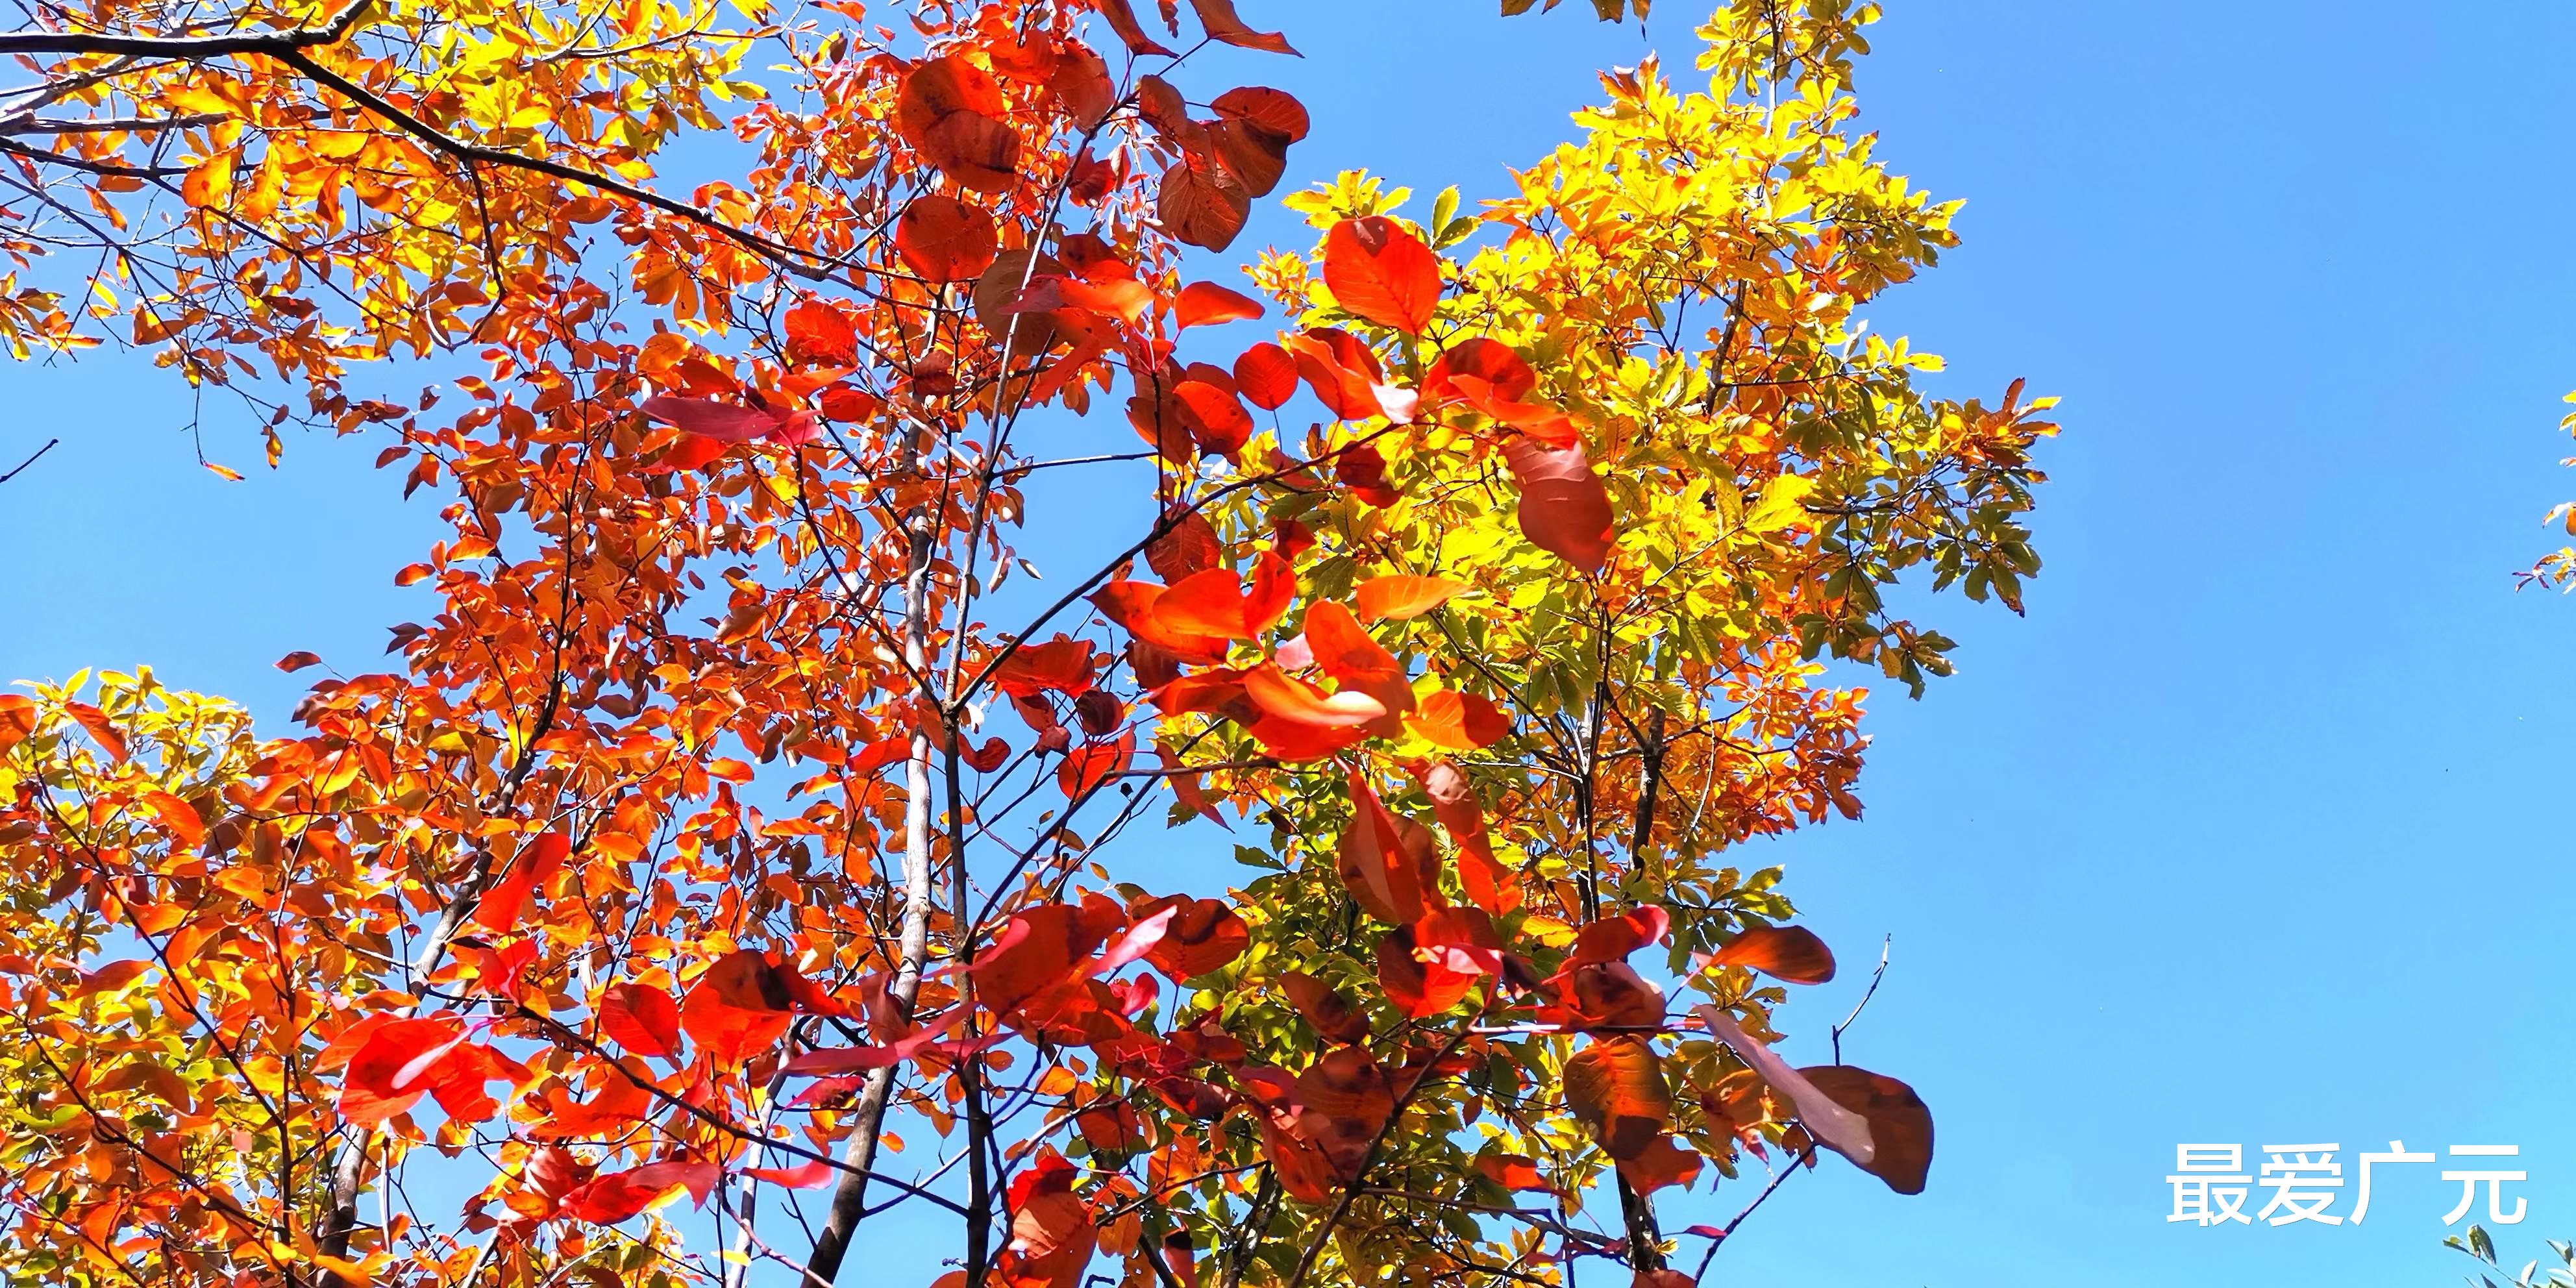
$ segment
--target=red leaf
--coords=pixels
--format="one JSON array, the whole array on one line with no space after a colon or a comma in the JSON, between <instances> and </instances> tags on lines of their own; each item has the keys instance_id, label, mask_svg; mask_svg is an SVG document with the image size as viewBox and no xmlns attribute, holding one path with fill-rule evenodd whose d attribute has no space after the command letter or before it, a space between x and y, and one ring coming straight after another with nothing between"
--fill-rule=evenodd
<instances>
[{"instance_id":1,"label":"red leaf","mask_svg":"<svg viewBox=\"0 0 2576 1288\"><path fill-rule=\"evenodd\" d=\"M726 443L745 442L775 434L782 428L784 418L766 410L710 400L657 395L640 404L640 410L651 419L676 426L687 434Z\"/></svg>"},{"instance_id":2,"label":"red leaf","mask_svg":"<svg viewBox=\"0 0 2576 1288\"><path fill-rule=\"evenodd\" d=\"M1220 566L1190 575L1166 589L1153 603L1152 615L1164 633L1174 636L1232 640L1254 640L1275 624L1294 595L1294 580L1285 563L1276 555L1266 551L1255 559L1252 579L1247 587L1232 571Z\"/></svg>"},{"instance_id":3,"label":"red leaf","mask_svg":"<svg viewBox=\"0 0 2576 1288\"><path fill-rule=\"evenodd\" d=\"M1182 662L1208 663L1221 662L1226 652L1225 638L1168 631L1156 611L1166 587L1124 579L1110 582L1089 598L1105 615L1143 642Z\"/></svg>"},{"instance_id":4,"label":"red leaf","mask_svg":"<svg viewBox=\"0 0 2576 1288\"><path fill-rule=\"evenodd\" d=\"M1256 426L1235 395L1232 378L1220 369L1193 363L1192 372L1204 368L1209 378L1183 380L1172 390L1183 411L1183 418L1198 445L1209 452L1232 457L1250 438Z\"/></svg>"},{"instance_id":5,"label":"red leaf","mask_svg":"<svg viewBox=\"0 0 2576 1288\"><path fill-rule=\"evenodd\" d=\"M469 920L497 934L514 930L527 910L527 905L540 886L551 879L569 854L569 838L560 832L547 832L524 844L511 861L505 873L488 887Z\"/></svg>"},{"instance_id":6,"label":"red leaf","mask_svg":"<svg viewBox=\"0 0 2576 1288\"><path fill-rule=\"evenodd\" d=\"M962 1016L953 1010L938 1022L887 1043L849 1048L831 1048L809 1051L791 1058L783 1068L790 1075L844 1075L897 1065L913 1059L923 1050L938 1042Z\"/></svg>"},{"instance_id":7,"label":"red leaf","mask_svg":"<svg viewBox=\"0 0 2576 1288\"><path fill-rule=\"evenodd\" d=\"M1478 1172L1507 1190L1555 1192L1555 1188L1546 1182L1539 1172L1535 1160L1525 1155L1509 1154L1479 1155L1474 1161Z\"/></svg>"},{"instance_id":8,"label":"red leaf","mask_svg":"<svg viewBox=\"0 0 2576 1288\"><path fill-rule=\"evenodd\" d=\"M1384 1072L1365 1046L1346 1045L1324 1055L1296 1079L1296 1126L1299 1134L1312 1142L1343 1181L1356 1178L1394 1110L1394 1093Z\"/></svg>"},{"instance_id":9,"label":"red leaf","mask_svg":"<svg viewBox=\"0 0 2576 1288\"><path fill-rule=\"evenodd\" d=\"M1179 984L1229 965L1249 947L1249 931L1240 917L1222 900L1173 895L1144 906L1147 911L1171 910L1174 914L1162 937L1145 956L1149 962Z\"/></svg>"},{"instance_id":10,"label":"red leaf","mask_svg":"<svg viewBox=\"0 0 2576 1288\"><path fill-rule=\"evenodd\" d=\"M1181 329L1240 320L1257 319L1265 315L1264 306L1250 297L1211 282L1192 282L1182 288L1175 307L1176 324Z\"/></svg>"},{"instance_id":11,"label":"red leaf","mask_svg":"<svg viewBox=\"0 0 2576 1288\"><path fill-rule=\"evenodd\" d=\"M1168 582L1176 582L1193 574L1218 566L1224 561L1225 551L1210 521L1197 509L1184 509L1169 515L1167 531L1149 540L1144 552L1148 565Z\"/></svg>"},{"instance_id":12,"label":"red leaf","mask_svg":"<svg viewBox=\"0 0 2576 1288\"><path fill-rule=\"evenodd\" d=\"M1585 572L1597 571L1605 561L1614 539L1614 519L1607 492L1580 443L1561 449L1550 449L1528 435L1514 434L1504 445L1505 461L1523 489L1518 524L1532 542Z\"/></svg>"},{"instance_id":13,"label":"red leaf","mask_svg":"<svg viewBox=\"0 0 2576 1288\"><path fill-rule=\"evenodd\" d=\"M1385 459L1373 442L1359 442L1340 449L1333 454L1336 480L1367 504L1383 508L1396 505L1402 494L1387 484Z\"/></svg>"},{"instance_id":14,"label":"red leaf","mask_svg":"<svg viewBox=\"0 0 2576 1288\"><path fill-rule=\"evenodd\" d=\"M1294 96L1285 91L1265 87L1245 86L1226 91L1213 100L1210 107L1222 117L1251 124L1291 144L1302 141L1310 129L1310 114Z\"/></svg>"},{"instance_id":15,"label":"red leaf","mask_svg":"<svg viewBox=\"0 0 2576 1288\"><path fill-rule=\"evenodd\" d=\"M1375 948L1378 981L1388 998L1407 1016L1418 1019L1440 1014L1456 1005L1471 991L1484 972L1458 969L1447 953L1423 944L1417 925L1403 925L1381 936Z\"/></svg>"},{"instance_id":16,"label":"red leaf","mask_svg":"<svg viewBox=\"0 0 2576 1288\"><path fill-rule=\"evenodd\" d=\"M294 651L279 659L275 665L278 670L289 673L320 664L322 659L316 654L308 651Z\"/></svg>"},{"instance_id":17,"label":"red leaf","mask_svg":"<svg viewBox=\"0 0 2576 1288\"><path fill-rule=\"evenodd\" d=\"M395 1019L376 1024L349 1060L337 1101L340 1116L353 1125L372 1129L413 1106L439 1082L444 1072L438 1066L467 1040L463 1021L451 1014L428 1017Z\"/></svg>"},{"instance_id":18,"label":"red leaf","mask_svg":"<svg viewBox=\"0 0 2576 1288\"><path fill-rule=\"evenodd\" d=\"M1436 845L1427 830L1388 811L1365 776L1356 767L1347 774L1347 787L1354 813L1336 845L1336 873L1364 909L1379 920L1396 925L1408 925L1423 917L1426 897L1437 896L1439 863Z\"/></svg>"},{"instance_id":19,"label":"red leaf","mask_svg":"<svg viewBox=\"0 0 2576 1288\"><path fill-rule=\"evenodd\" d=\"M832 1164L820 1161L810 1161L792 1168L750 1168L745 1170L745 1175L790 1189L814 1189L834 1180L839 1172Z\"/></svg>"},{"instance_id":20,"label":"red leaf","mask_svg":"<svg viewBox=\"0 0 2576 1288\"><path fill-rule=\"evenodd\" d=\"M1550 979L1565 1012L1557 1022L1583 1030L1662 1028L1666 1017L1666 1002L1660 988L1643 977L1624 961L1573 963Z\"/></svg>"},{"instance_id":21,"label":"red leaf","mask_svg":"<svg viewBox=\"0 0 2576 1288\"><path fill-rule=\"evenodd\" d=\"M1026 908L1011 917L1002 934L975 962L973 970L981 1000L997 1014L1008 1014L1028 1000L1069 980L1079 964L1086 963L1110 933L1126 922L1124 911L1101 899L1097 905L1047 904Z\"/></svg>"},{"instance_id":22,"label":"red leaf","mask_svg":"<svg viewBox=\"0 0 2576 1288\"><path fill-rule=\"evenodd\" d=\"M1113 742L1089 742L1069 750L1057 770L1057 785L1069 801L1080 799L1131 767L1135 745L1135 732L1129 728Z\"/></svg>"},{"instance_id":23,"label":"red leaf","mask_svg":"<svg viewBox=\"0 0 2576 1288\"><path fill-rule=\"evenodd\" d=\"M1404 228L1382 215L1342 220L1327 235L1323 276L1337 303L1346 310L1369 321L1419 336L1430 324L1441 291L1439 262L1429 247Z\"/></svg>"},{"instance_id":24,"label":"red leaf","mask_svg":"<svg viewBox=\"0 0 2576 1288\"><path fill-rule=\"evenodd\" d=\"M1717 951L1713 960L1720 964L1746 966L1785 981L1800 984L1821 984L1835 978L1836 961L1822 940L1803 927L1756 925L1748 928Z\"/></svg>"},{"instance_id":25,"label":"red leaf","mask_svg":"<svg viewBox=\"0 0 2576 1288\"><path fill-rule=\"evenodd\" d=\"M1228 247L1249 219L1251 192L1228 176L1207 172L1188 165L1175 165L1164 172L1157 201L1156 223L1178 241L1220 252Z\"/></svg>"},{"instance_id":26,"label":"red leaf","mask_svg":"<svg viewBox=\"0 0 2576 1288\"><path fill-rule=\"evenodd\" d=\"M1392 575L1374 578L1358 584L1354 590L1353 605L1360 620L1367 622L1409 620L1438 607L1454 596L1471 588L1465 584L1441 578L1410 575Z\"/></svg>"},{"instance_id":27,"label":"red leaf","mask_svg":"<svg viewBox=\"0 0 2576 1288\"><path fill-rule=\"evenodd\" d=\"M1224 44L1293 56L1297 53L1279 33L1264 33L1255 31L1246 26L1235 10L1234 0L1190 0L1209 38Z\"/></svg>"},{"instance_id":28,"label":"red leaf","mask_svg":"<svg viewBox=\"0 0 2576 1288\"><path fill-rule=\"evenodd\" d=\"M1595 963L1621 961L1640 948L1661 942L1669 933L1670 915L1659 906L1647 905L1621 916L1600 919L1583 927L1567 960L1576 963Z\"/></svg>"},{"instance_id":29,"label":"red leaf","mask_svg":"<svg viewBox=\"0 0 2576 1288\"><path fill-rule=\"evenodd\" d=\"M1896 1080L1848 1066L1793 1069L1767 1047L1743 1032L1725 1012L1705 1003L1693 1009L1712 1035L1735 1051L1762 1080L1795 1104L1799 1123L1815 1141L1842 1154L1901 1193L1920 1193L1932 1154L1932 1125L1928 1110L1911 1088Z\"/></svg>"},{"instance_id":30,"label":"red leaf","mask_svg":"<svg viewBox=\"0 0 2576 1288\"><path fill-rule=\"evenodd\" d=\"M1300 374L1321 401L1341 419L1360 422L1382 414L1395 423L1410 423L1418 401L1412 393L1383 385L1384 374L1374 354L1349 333L1333 328L1314 328L1298 335L1282 337L1284 345L1294 356Z\"/></svg>"},{"instance_id":31,"label":"red leaf","mask_svg":"<svg viewBox=\"0 0 2576 1288\"><path fill-rule=\"evenodd\" d=\"M1074 1168L1050 1148L1043 1151L1031 1167L1016 1178L1010 1190L1011 1240L993 1268L992 1282L1012 1288L1073 1288L1094 1255L1100 1230L1087 1203L1073 1190L1077 1175Z\"/></svg>"},{"instance_id":32,"label":"red leaf","mask_svg":"<svg viewBox=\"0 0 2576 1288\"><path fill-rule=\"evenodd\" d=\"M847 368L857 362L857 336L851 321L838 307L827 301L808 297L790 308L783 319L788 352L793 359L806 364Z\"/></svg>"},{"instance_id":33,"label":"red leaf","mask_svg":"<svg viewBox=\"0 0 2576 1288\"><path fill-rule=\"evenodd\" d=\"M1014 358L1047 352L1063 339L1065 331L1056 318L1013 312L1026 286L1040 276L1064 274L1066 267L1052 256L1038 255L1033 260L1029 251L1023 248L1001 251L977 279L972 294L975 318L998 345L1006 340Z\"/></svg>"},{"instance_id":34,"label":"red leaf","mask_svg":"<svg viewBox=\"0 0 2576 1288\"><path fill-rule=\"evenodd\" d=\"M1007 192L1014 186L1020 143L1016 130L1004 120L1009 108L994 77L959 55L948 55L923 61L907 72L898 96L896 116L897 130L920 154L961 186L980 192Z\"/></svg>"},{"instance_id":35,"label":"red leaf","mask_svg":"<svg viewBox=\"0 0 2576 1288\"><path fill-rule=\"evenodd\" d=\"M760 952L745 949L733 952L715 962L692 986L680 1006L682 1028L719 1067L735 1067L776 1042L790 1024L792 1004L785 981Z\"/></svg>"},{"instance_id":36,"label":"red leaf","mask_svg":"<svg viewBox=\"0 0 2576 1288\"><path fill-rule=\"evenodd\" d=\"M1869 1123L1872 1157L1860 1166L1883 1180L1897 1194L1920 1194L1924 1189L1933 1152L1933 1124L1928 1109L1911 1087L1901 1081L1852 1066L1812 1066L1799 1071L1810 1083L1840 1105L1862 1116Z\"/></svg>"},{"instance_id":37,"label":"red leaf","mask_svg":"<svg viewBox=\"0 0 2576 1288\"><path fill-rule=\"evenodd\" d=\"M1046 85L1060 107L1073 122L1086 130L1096 128L1118 104L1116 86L1102 57L1086 45L1071 42L1063 50L1046 77Z\"/></svg>"},{"instance_id":38,"label":"red leaf","mask_svg":"<svg viewBox=\"0 0 2576 1288\"><path fill-rule=\"evenodd\" d=\"M1640 1194L1649 1194L1661 1188L1676 1185L1687 1187L1702 1171L1703 1159L1699 1154L1679 1147L1670 1135L1661 1135L1649 1144L1636 1158L1620 1160L1617 1166L1621 1176Z\"/></svg>"},{"instance_id":39,"label":"red leaf","mask_svg":"<svg viewBox=\"0 0 2576 1288\"><path fill-rule=\"evenodd\" d=\"M721 1173L716 1164L674 1160L645 1165L628 1171L599 1176L566 1197L565 1210L578 1219L612 1226L639 1215L675 1190L686 1188L701 1205Z\"/></svg>"},{"instance_id":40,"label":"red leaf","mask_svg":"<svg viewBox=\"0 0 2576 1288\"><path fill-rule=\"evenodd\" d=\"M1536 377L1529 365L1510 346L1486 337L1472 337L1449 347L1426 373L1421 383L1421 393L1426 402L1442 402L1460 392L1452 382L1454 377L1465 376L1479 380L1495 394L1513 400L1524 398L1535 387Z\"/></svg>"},{"instance_id":41,"label":"red leaf","mask_svg":"<svg viewBox=\"0 0 2576 1288\"><path fill-rule=\"evenodd\" d=\"M665 990L640 984L618 983L605 987L598 1012L601 1034L634 1054L675 1060L680 1047L679 1007Z\"/></svg>"},{"instance_id":42,"label":"red leaf","mask_svg":"<svg viewBox=\"0 0 2576 1288\"><path fill-rule=\"evenodd\" d=\"M1298 363L1285 349L1274 343L1264 342L1252 346L1236 359L1233 370L1238 391L1248 400L1266 410L1275 410L1294 396L1298 380Z\"/></svg>"},{"instance_id":43,"label":"red leaf","mask_svg":"<svg viewBox=\"0 0 2576 1288\"><path fill-rule=\"evenodd\" d=\"M1288 971L1280 979L1299 1013L1319 1036L1336 1043L1349 1044L1365 1042L1372 1033L1368 1018L1340 992L1317 978L1300 971Z\"/></svg>"},{"instance_id":44,"label":"red leaf","mask_svg":"<svg viewBox=\"0 0 2576 1288\"><path fill-rule=\"evenodd\" d=\"M871 419L881 406L880 400L865 391L846 383L836 383L823 389L818 399L819 409L825 418L842 423L858 423Z\"/></svg>"},{"instance_id":45,"label":"red leaf","mask_svg":"<svg viewBox=\"0 0 2576 1288\"><path fill-rule=\"evenodd\" d=\"M1091 688L1096 667L1091 643L1060 634L1041 646L1023 644L990 672L989 680L995 688L1014 697L1029 698L1048 691L1077 695Z\"/></svg>"},{"instance_id":46,"label":"red leaf","mask_svg":"<svg viewBox=\"0 0 2576 1288\"><path fill-rule=\"evenodd\" d=\"M1148 37L1139 23L1128 0L1088 0L1091 6L1101 13L1132 55L1172 56L1172 51Z\"/></svg>"},{"instance_id":47,"label":"red leaf","mask_svg":"<svg viewBox=\"0 0 2576 1288\"><path fill-rule=\"evenodd\" d=\"M1435 761L1414 770L1431 801L1435 816L1449 833L1459 855L1462 884L1470 901L1490 914L1499 915L1520 905L1520 894L1509 873L1493 853L1478 801L1463 773L1447 761Z\"/></svg>"},{"instance_id":48,"label":"red leaf","mask_svg":"<svg viewBox=\"0 0 2576 1288\"><path fill-rule=\"evenodd\" d=\"M998 233L993 220L985 210L944 194L932 193L915 198L905 209L896 226L896 249L901 261L926 280L937 284L976 279L993 265L999 251Z\"/></svg>"}]
</instances>

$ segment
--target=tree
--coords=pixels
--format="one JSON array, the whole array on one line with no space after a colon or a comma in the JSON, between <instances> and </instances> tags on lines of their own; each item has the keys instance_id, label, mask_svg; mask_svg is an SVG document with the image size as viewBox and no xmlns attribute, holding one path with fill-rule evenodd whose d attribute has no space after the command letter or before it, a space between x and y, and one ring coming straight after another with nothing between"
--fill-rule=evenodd
<instances>
[{"instance_id":1,"label":"tree","mask_svg":"<svg viewBox=\"0 0 2576 1288\"><path fill-rule=\"evenodd\" d=\"M1572 1258L1604 1257L1669 1286L1733 1224L1668 1231L1655 1204L1755 1152L1790 1174L1828 1149L1913 1193L1930 1166L1931 1117L1903 1082L1838 1062L1795 1069L1772 1052L1781 987L1831 979L1834 957L1731 845L1858 810L1862 691L1829 678L1831 661L1871 663L1918 694L1951 645L1882 601L1907 570L2020 610L2041 400L1946 402L1913 386L1939 360L1863 331L1855 311L1953 245L1951 214L1878 163L1848 90L1868 10L1822 0L1736 0L1702 28L1707 91L1686 93L1653 64L1603 77L1605 101L1480 214L1354 173L1289 196L1319 244L1257 257L1246 292L1186 274L1184 246L1222 252L1285 175L1306 111L1276 89L1225 87L1198 110L1173 80L1205 41L1289 53L1218 0L1151 27L1123 1L911 5L898 31L843 3L789 17L673 2L461 10L367 1L333 13L94 6L0 38L32 83L7 98L7 236L31 273L0 319L25 352L114 339L256 412L274 465L291 424L368 434L455 530L395 579L436 593L436 615L392 628L396 668L316 681L287 736L260 738L237 707L113 672L0 697L0 949L12 1275L55 1283L743 1283L759 1267L833 1283L873 1214L904 1204L955 1218L952 1283L1071 1286L1103 1255L1134 1285L1558 1282ZM1133 829L1164 823L1192 878L1220 896L1143 888ZM408 401L351 392L395 360L464 375ZM1140 517L1093 566L1063 566L1121 496ZM461 1223L406 1209L433 1182L471 1190Z\"/></svg>"}]
</instances>

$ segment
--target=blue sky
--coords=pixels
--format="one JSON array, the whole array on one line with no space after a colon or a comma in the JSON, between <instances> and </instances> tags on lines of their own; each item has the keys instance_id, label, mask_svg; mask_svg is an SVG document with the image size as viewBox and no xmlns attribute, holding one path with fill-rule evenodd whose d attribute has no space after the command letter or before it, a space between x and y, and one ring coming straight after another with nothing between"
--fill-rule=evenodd
<instances>
[{"instance_id":1,"label":"blue sky","mask_svg":"<svg viewBox=\"0 0 2576 1288\"><path fill-rule=\"evenodd\" d=\"M1961 674L1916 703L1879 692L1865 818L1754 847L1747 863L1785 862L1806 920L1856 961L1893 934L1894 967L1846 1047L1853 1059L1912 1080L1940 1120L1930 1192L1907 1200L1834 1162L1787 1185L1721 1256L1711 1283L1865 1281L1898 1285L2444 1284L2468 1264L2438 1246L2455 1189L2421 1166L2382 1179L2365 1226L2202 1230L2163 1221L2177 1142L2338 1142L2345 1150L2520 1144L2531 1219L2499 1232L2516 1263L2576 1230L2576 1119L2566 1107L2572 973L2559 938L2569 886L2564 809L2576 748L2575 599L2513 589L2510 573L2551 545L2538 516L2576 486L2553 426L2576 379L2576 274L2561 229L2576 192L2565 144L2576 132L2576 10L2557 5L1908 3L1878 27L1859 89L1886 158L1941 197L1965 197L1964 247L1873 312L1874 327L1949 356L1938 389L1990 394L2016 375L2065 398L2036 526L2046 564L2024 618L1944 599L1924 613L1960 641ZM64 371L7 371L0 469L56 433L65 441L0 497L0 679L153 662L171 683L231 694L278 718L300 687L268 664L307 647L355 670L422 604L388 582L437 533L433 516L368 467L374 441L292 440L285 470L229 485L195 466L176 381L112 359ZM1647 41L1572 11L1500 23L1486 1L1245 3L1257 26L1286 26L1309 60L1226 56L1199 70L1292 88L1318 115L1291 180L1363 165L1428 193L1454 181L1476 198L1561 136L1599 66L1636 60ZM1858 997L1858 970L1798 1001L1789 1054L1821 1062L1824 1025ZM208 400L206 452L247 470L259 456L251 423ZM1664 0L1650 35L1686 66L1690 5ZM1731 1216L1751 1187L1685 1199L1678 1223ZM1274 209L1238 248L1299 236Z\"/></svg>"}]
</instances>

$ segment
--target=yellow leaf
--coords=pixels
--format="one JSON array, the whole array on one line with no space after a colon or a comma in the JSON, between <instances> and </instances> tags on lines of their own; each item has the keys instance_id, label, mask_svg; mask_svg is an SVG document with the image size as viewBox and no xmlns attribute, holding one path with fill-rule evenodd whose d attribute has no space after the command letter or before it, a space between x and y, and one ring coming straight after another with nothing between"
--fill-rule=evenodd
<instances>
[{"instance_id":1,"label":"yellow leaf","mask_svg":"<svg viewBox=\"0 0 2576 1288\"><path fill-rule=\"evenodd\" d=\"M182 185L182 198L193 208L206 208L227 204L231 195L238 154L228 150L208 159L190 171Z\"/></svg>"},{"instance_id":2,"label":"yellow leaf","mask_svg":"<svg viewBox=\"0 0 2576 1288\"><path fill-rule=\"evenodd\" d=\"M243 477L239 472L221 464L209 461L200 463L207 469L228 481L241 481Z\"/></svg>"},{"instance_id":3,"label":"yellow leaf","mask_svg":"<svg viewBox=\"0 0 2576 1288\"><path fill-rule=\"evenodd\" d=\"M1810 518L1803 505L1804 499L1815 490L1815 481L1809 477L1791 474L1776 477L1765 486L1759 500L1745 522L1749 530L1762 533L1777 531L1809 522Z\"/></svg>"}]
</instances>

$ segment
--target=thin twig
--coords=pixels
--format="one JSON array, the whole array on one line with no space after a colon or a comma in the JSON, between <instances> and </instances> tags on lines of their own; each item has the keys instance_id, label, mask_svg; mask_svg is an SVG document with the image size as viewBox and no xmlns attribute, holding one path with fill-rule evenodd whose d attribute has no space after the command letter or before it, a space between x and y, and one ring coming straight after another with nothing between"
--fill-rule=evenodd
<instances>
[{"instance_id":1,"label":"thin twig","mask_svg":"<svg viewBox=\"0 0 2576 1288\"><path fill-rule=\"evenodd\" d=\"M0 476L0 484L5 484L14 478L59 443L59 438L52 438L17 466Z\"/></svg>"},{"instance_id":2,"label":"thin twig","mask_svg":"<svg viewBox=\"0 0 2576 1288\"><path fill-rule=\"evenodd\" d=\"M1874 995L1887 969L1892 943L1892 932L1883 940L1882 953L1867 989L1849 1014L1832 1028L1832 1051L1835 1065L1841 1065L1840 1039L1845 1030L1853 1024Z\"/></svg>"}]
</instances>

